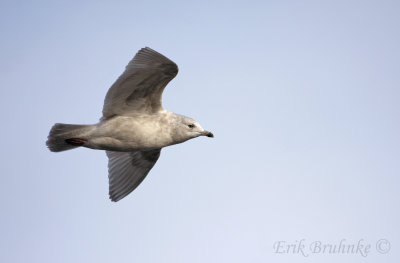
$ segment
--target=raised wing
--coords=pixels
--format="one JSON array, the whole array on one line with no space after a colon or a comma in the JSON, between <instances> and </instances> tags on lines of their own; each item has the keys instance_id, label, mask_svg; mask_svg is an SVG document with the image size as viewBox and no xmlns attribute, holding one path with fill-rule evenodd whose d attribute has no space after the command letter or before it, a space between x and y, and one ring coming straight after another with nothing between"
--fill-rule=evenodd
<instances>
[{"instance_id":1,"label":"raised wing","mask_svg":"<svg viewBox=\"0 0 400 263\"><path fill-rule=\"evenodd\" d=\"M103 120L117 115L128 116L133 116L139 114L151 114L162 110L162 93L165 87L178 73L178 68L176 64L161 54L147 47L141 49L129 63L124 72L109 89L105 98L103 110Z\"/></svg>"},{"instance_id":2,"label":"raised wing","mask_svg":"<svg viewBox=\"0 0 400 263\"><path fill-rule=\"evenodd\" d=\"M105 151L109 159L108 165L109 175L109 195L111 200L115 202L119 201L130 193L142 182L159 158L161 149L154 149L156 150L143 151L123 152Z\"/></svg>"}]
</instances>

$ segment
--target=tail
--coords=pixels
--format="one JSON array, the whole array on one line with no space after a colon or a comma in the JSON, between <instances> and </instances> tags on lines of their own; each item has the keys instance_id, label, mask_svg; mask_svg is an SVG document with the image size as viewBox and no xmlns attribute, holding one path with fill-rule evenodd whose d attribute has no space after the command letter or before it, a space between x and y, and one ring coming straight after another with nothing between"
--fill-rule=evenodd
<instances>
[{"instance_id":1,"label":"tail","mask_svg":"<svg viewBox=\"0 0 400 263\"><path fill-rule=\"evenodd\" d=\"M50 151L55 152L65 151L76 148L83 145L87 140L88 130L89 132L94 125L82 125L66 124L56 123L50 131L46 144Z\"/></svg>"}]
</instances>

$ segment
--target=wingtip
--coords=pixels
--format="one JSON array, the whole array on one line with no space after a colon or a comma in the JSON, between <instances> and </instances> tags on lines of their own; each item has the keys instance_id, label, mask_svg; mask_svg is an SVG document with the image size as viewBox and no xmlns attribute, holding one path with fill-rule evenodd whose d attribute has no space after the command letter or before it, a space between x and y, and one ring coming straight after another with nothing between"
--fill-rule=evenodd
<instances>
[{"instance_id":1,"label":"wingtip","mask_svg":"<svg viewBox=\"0 0 400 263\"><path fill-rule=\"evenodd\" d=\"M111 202L118 202L120 199L115 198L115 196L109 195L109 198Z\"/></svg>"}]
</instances>

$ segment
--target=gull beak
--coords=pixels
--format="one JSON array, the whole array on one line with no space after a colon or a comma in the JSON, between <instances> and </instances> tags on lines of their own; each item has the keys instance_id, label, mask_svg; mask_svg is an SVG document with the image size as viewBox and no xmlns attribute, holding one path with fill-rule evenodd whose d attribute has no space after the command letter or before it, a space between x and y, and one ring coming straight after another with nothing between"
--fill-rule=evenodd
<instances>
[{"instance_id":1,"label":"gull beak","mask_svg":"<svg viewBox=\"0 0 400 263\"><path fill-rule=\"evenodd\" d=\"M213 133L208 131L203 131L201 134L204 136L211 137L211 138L214 137Z\"/></svg>"}]
</instances>

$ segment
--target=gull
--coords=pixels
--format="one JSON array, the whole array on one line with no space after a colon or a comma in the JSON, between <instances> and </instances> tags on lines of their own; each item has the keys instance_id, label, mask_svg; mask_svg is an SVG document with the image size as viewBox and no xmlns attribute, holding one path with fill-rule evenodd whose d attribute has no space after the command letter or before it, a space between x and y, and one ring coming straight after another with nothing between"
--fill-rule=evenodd
<instances>
[{"instance_id":1,"label":"gull","mask_svg":"<svg viewBox=\"0 0 400 263\"><path fill-rule=\"evenodd\" d=\"M97 124L81 125L56 123L51 129L46 144L50 151L59 152L81 147L100 150L105 150L108 157L109 196L112 201L116 202L127 196L143 181L158 159L162 148L168 146L181 143L200 136L215 137L212 133L203 129L199 123L191 118L171 112L162 107L162 94L165 87L178 74L178 67L174 62L151 48L146 47L139 50L126 67L124 72L115 82L108 91L104 100L103 115Z\"/></svg>"}]
</instances>

